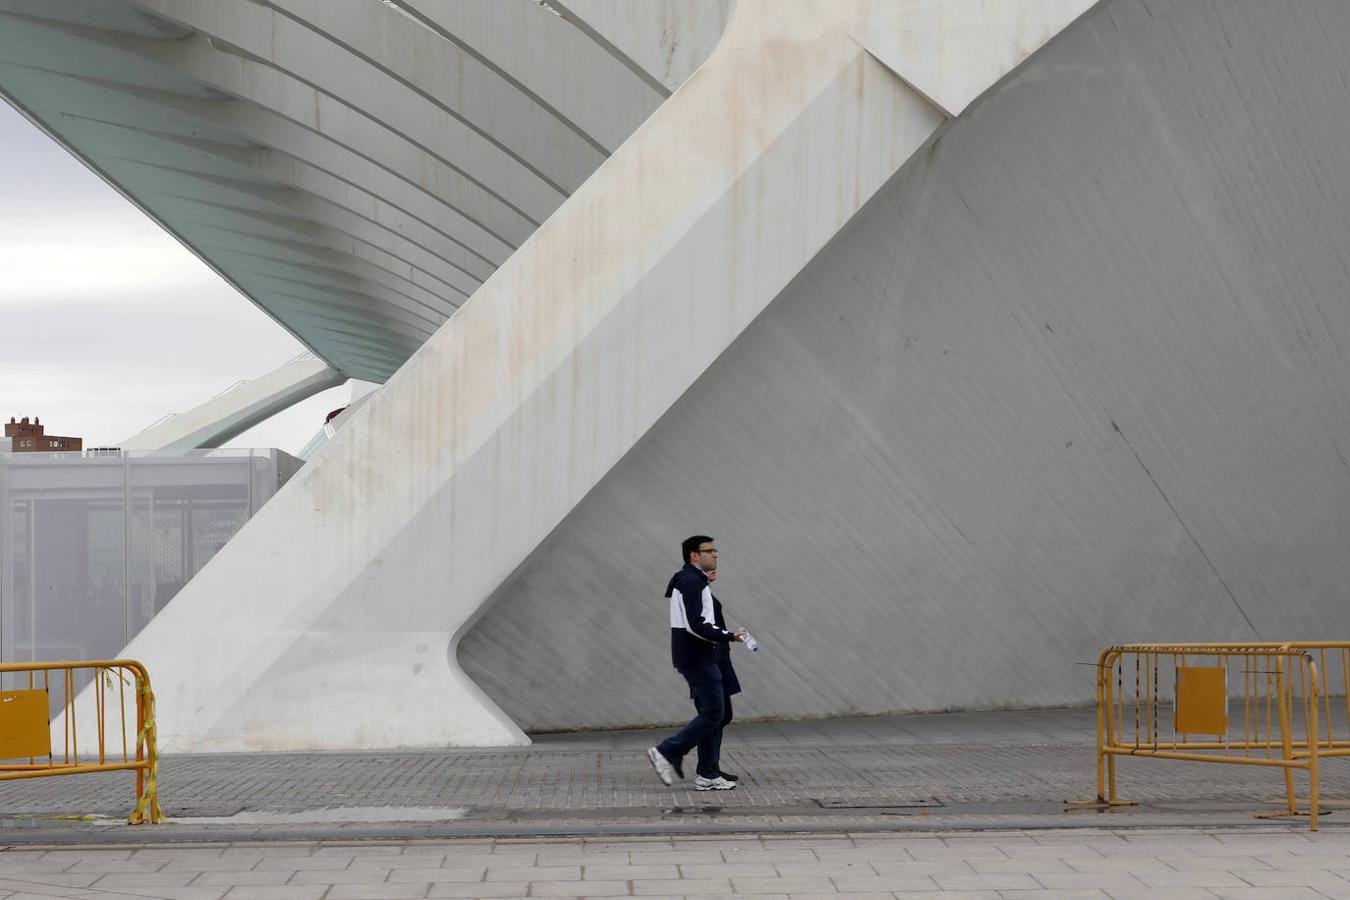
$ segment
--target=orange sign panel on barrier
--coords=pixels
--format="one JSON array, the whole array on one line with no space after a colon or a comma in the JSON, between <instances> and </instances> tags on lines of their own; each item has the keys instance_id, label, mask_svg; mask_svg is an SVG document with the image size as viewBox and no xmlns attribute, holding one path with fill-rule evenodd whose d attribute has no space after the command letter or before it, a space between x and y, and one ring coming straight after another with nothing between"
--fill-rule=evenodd
<instances>
[{"instance_id":1,"label":"orange sign panel on barrier","mask_svg":"<svg viewBox=\"0 0 1350 900\"><path fill-rule=\"evenodd\" d=\"M1175 689L1174 730L1180 734L1225 735L1229 726L1228 710L1227 667L1176 667Z\"/></svg>"},{"instance_id":2,"label":"orange sign panel on barrier","mask_svg":"<svg viewBox=\"0 0 1350 900\"><path fill-rule=\"evenodd\" d=\"M50 731L48 715L48 694L45 689L0 692L0 759L13 759L43 757L49 756L51 752Z\"/></svg>"}]
</instances>

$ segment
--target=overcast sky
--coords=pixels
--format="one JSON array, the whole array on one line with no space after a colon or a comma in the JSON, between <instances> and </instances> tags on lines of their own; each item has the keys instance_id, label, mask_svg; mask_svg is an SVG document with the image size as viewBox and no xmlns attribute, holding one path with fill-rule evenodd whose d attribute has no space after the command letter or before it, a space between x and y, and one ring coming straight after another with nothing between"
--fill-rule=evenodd
<instances>
[{"instance_id":1,"label":"overcast sky","mask_svg":"<svg viewBox=\"0 0 1350 900\"><path fill-rule=\"evenodd\" d=\"M189 410L239 381L259 377L306 350L297 341L106 184L4 102L0 100L0 417L40 416L49 433L84 437L86 447L113 445L169 413ZM294 454L321 427L325 413L346 403L352 389L344 385L316 395L233 440L231 447L278 447Z\"/></svg>"}]
</instances>

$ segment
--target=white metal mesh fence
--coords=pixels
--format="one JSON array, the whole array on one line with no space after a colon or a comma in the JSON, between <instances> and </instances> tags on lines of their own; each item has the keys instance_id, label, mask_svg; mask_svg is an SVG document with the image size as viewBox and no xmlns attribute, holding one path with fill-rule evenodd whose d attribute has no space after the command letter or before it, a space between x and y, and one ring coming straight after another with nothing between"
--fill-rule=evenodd
<instances>
[{"instance_id":1,"label":"white metal mesh fence","mask_svg":"<svg viewBox=\"0 0 1350 900\"><path fill-rule=\"evenodd\" d=\"M0 454L0 661L111 659L187 583L299 467L299 461L277 450L215 450L180 453L108 453Z\"/></svg>"}]
</instances>

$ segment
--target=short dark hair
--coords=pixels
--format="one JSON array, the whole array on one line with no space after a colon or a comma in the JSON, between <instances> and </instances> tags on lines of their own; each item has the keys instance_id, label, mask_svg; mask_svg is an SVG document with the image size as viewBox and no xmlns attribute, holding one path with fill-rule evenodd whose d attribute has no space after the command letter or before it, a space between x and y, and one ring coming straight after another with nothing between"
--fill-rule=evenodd
<instances>
[{"instance_id":1,"label":"short dark hair","mask_svg":"<svg viewBox=\"0 0 1350 900\"><path fill-rule=\"evenodd\" d=\"M682 543L682 551L683 555L682 564L687 565L690 563L689 557L693 553L697 551L702 543L714 541L712 537L705 535L695 535L685 539Z\"/></svg>"}]
</instances>

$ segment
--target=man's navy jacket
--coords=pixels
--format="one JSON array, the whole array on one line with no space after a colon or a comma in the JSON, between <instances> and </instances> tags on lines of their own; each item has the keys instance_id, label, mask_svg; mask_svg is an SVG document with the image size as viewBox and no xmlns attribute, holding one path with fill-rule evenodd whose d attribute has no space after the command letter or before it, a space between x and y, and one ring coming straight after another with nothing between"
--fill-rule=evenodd
<instances>
[{"instance_id":1,"label":"man's navy jacket","mask_svg":"<svg viewBox=\"0 0 1350 900\"><path fill-rule=\"evenodd\" d=\"M713 595L706 574L694 565L687 565L672 576L666 591L670 604L672 662L677 669L688 670L717 664L723 671L724 688L730 694L740 689L730 664L728 645L735 642L734 634L726 630L719 603Z\"/></svg>"}]
</instances>

